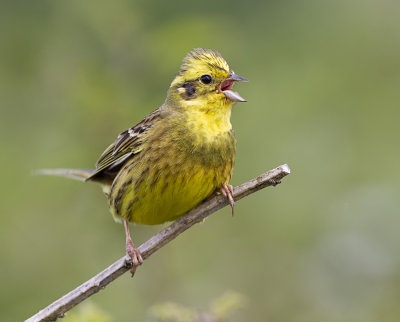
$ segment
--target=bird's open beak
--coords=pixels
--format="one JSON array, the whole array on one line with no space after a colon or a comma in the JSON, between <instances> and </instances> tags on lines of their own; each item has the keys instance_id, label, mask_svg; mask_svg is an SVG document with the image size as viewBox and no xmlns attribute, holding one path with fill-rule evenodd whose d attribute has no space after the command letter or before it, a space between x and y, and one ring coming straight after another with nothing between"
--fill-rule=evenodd
<instances>
[{"instance_id":1,"label":"bird's open beak","mask_svg":"<svg viewBox=\"0 0 400 322\"><path fill-rule=\"evenodd\" d=\"M232 88L235 81L249 81L245 78L235 74L233 72L221 83L220 88L221 92L230 100L234 102L246 102L246 100L240 96L237 92L232 91Z\"/></svg>"}]
</instances>

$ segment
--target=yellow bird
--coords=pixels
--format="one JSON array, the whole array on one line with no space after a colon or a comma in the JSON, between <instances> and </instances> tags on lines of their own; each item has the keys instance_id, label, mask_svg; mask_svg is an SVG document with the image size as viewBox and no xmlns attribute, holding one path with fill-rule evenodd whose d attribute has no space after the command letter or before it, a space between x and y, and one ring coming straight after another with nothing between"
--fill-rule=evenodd
<instances>
[{"instance_id":1,"label":"yellow bird","mask_svg":"<svg viewBox=\"0 0 400 322\"><path fill-rule=\"evenodd\" d=\"M232 90L234 82L248 80L240 76L236 75L219 53L215 51L198 48L189 53L184 59L181 68L169 87L166 99L163 105L148 115L136 125L120 134L115 141L102 154L96 164L96 170L68 169L40 170L40 174L60 175L82 180L100 183L108 199L110 210L115 219L124 222L126 237L126 250L133 262L132 275L143 260L139 251L134 245L130 236L128 223L132 222L149 225L154 225L177 219L217 191L228 197L233 212L234 201L232 195L232 188L229 184L233 170L236 142L230 121L231 111L233 102L246 102L241 96Z\"/></svg>"}]
</instances>

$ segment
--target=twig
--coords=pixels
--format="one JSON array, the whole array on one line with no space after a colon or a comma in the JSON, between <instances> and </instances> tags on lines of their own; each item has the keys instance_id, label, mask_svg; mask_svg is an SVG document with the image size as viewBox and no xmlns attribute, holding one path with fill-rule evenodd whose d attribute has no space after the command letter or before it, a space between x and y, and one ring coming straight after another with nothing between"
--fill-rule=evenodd
<instances>
[{"instance_id":1,"label":"twig","mask_svg":"<svg viewBox=\"0 0 400 322\"><path fill-rule=\"evenodd\" d=\"M26 320L26 322L47 321L55 321L58 317L63 317L66 312L90 296L105 288L111 282L130 269L131 262L129 257L124 256L107 268L89 280L51 304L33 316ZM142 254L143 259L145 259L193 225L201 221L212 213L220 209L228 204L227 200L223 195L218 195L204 202L197 207L180 218L144 243L139 248ZM233 193L235 201L240 199L267 186L274 186L280 183L281 179L290 173L289 167L284 164L261 175L254 179L234 188Z\"/></svg>"}]
</instances>

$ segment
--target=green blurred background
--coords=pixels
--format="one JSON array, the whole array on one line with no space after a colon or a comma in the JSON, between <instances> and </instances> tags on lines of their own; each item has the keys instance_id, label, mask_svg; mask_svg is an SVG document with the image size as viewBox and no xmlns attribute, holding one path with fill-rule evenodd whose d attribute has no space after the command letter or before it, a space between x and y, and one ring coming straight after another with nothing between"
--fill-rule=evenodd
<instances>
[{"instance_id":1,"label":"green blurred background","mask_svg":"<svg viewBox=\"0 0 400 322\"><path fill-rule=\"evenodd\" d=\"M159 1L3 1L0 9L1 186L0 219L0 321L17 321L28 317L94 275L124 254L123 226L114 223L100 189L95 184L85 184L60 178L30 176L31 169L69 167L92 167L102 151L123 130L133 125L163 102L167 88L187 52L196 47L211 48L220 51L237 73L251 80L235 87L249 103L234 105L232 120L238 141L236 164L232 183L236 185L283 163L288 163L293 172L279 187L263 190L237 203L234 219L227 207L191 229L147 260L132 280L127 273L92 298L92 302L118 321L145 321L151 306L168 301L203 310L212 300L228 290L236 290L248 299L247 307L236 314L233 321L398 321L400 314L400 187L399 183L400 55L400 3L394 0L284 1ZM143 242L163 227L134 226L133 233L137 244Z\"/></svg>"}]
</instances>

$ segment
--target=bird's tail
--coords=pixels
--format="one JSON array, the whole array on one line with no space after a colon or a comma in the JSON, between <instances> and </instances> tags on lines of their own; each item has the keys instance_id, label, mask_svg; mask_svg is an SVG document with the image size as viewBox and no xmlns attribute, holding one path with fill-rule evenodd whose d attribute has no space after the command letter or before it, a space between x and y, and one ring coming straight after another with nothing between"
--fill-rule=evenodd
<instances>
[{"instance_id":1,"label":"bird's tail","mask_svg":"<svg viewBox=\"0 0 400 322\"><path fill-rule=\"evenodd\" d=\"M69 178L81 181L84 181L94 173L94 170L88 169L39 169L41 170L34 171L33 174L36 175L43 175L60 176Z\"/></svg>"}]
</instances>

